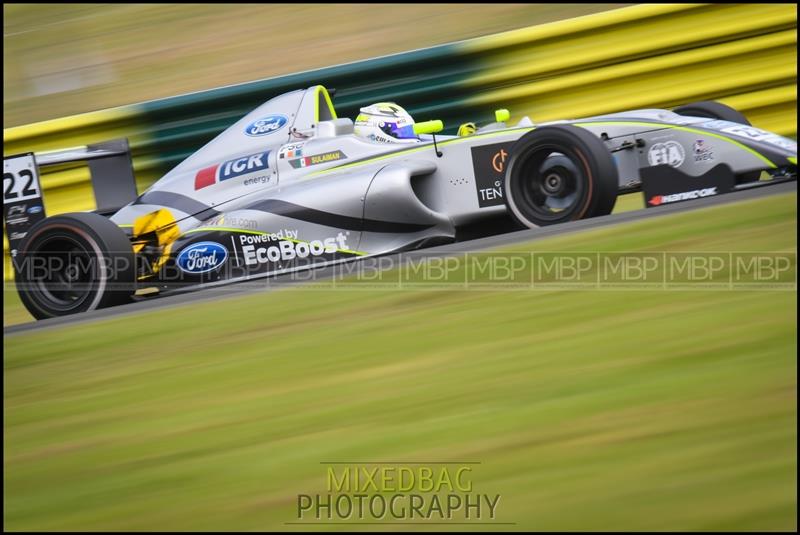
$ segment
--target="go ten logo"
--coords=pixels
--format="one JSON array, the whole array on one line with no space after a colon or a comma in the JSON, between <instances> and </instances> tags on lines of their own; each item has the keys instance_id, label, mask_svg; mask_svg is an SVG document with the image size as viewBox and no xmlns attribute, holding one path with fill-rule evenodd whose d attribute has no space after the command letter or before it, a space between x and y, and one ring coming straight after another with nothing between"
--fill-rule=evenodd
<instances>
[{"instance_id":1,"label":"go ten logo","mask_svg":"<svg viewBox=\"0 0 800 535\"><path fill-rule=\"evenodd\" d=\"M215 269L222 266L227 259L228 255L227 249L223 246L215 242L204 241L193 244L181 251L176 260L178 266L183 272L194 274L204 273Z\"/></svg>"},{"instance_id":2,"label":"go ten logo","mask_svg":"<svg viewBox=\"0 0 800 535\"><path fill-rule=\"evenodd\" d=\"M277 131L287 124L288 118L283 115L270 115L254 121L245 128L245 134L249 136L254 137L270 134Z\"/></svg>"}]
</instances>

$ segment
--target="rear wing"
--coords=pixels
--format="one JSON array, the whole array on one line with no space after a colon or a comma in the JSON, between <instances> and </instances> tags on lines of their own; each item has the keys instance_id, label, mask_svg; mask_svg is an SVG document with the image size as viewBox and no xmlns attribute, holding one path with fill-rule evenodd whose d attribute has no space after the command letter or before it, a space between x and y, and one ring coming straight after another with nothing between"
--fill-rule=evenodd
<instances>
[{"instance_id":1,"label":"rear wing","mask_svg":"<svg viewBox=\"0 0 800 535\"><path fill-rule=\"evenodd\" d=\"M88 165L98 213L112 213L136 198L137 191L128 141L124 138L56 151L18 154L4 157L3 206L4 225L13 260L19 245L33 225L46 217L42 194L39 169L45 167L84 161Z\"/></svg>"}]
</instances>

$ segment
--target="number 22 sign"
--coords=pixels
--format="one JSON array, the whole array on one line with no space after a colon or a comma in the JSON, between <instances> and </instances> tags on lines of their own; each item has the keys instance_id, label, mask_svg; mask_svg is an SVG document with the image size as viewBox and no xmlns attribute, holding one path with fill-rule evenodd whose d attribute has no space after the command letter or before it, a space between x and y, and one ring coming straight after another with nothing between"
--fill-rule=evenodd
<instances>
[{"instance_id":1,"label":"number 22 sign","mask_svg":"<svg viewBox=\"0 0 800 535\"><path fill-rule=\"evenodd\" d=\"M41 197L37 168L32 154L25 154L17 156L6 158L4 162L3 195L3 202L4 204Z\"/></svg>"},{"instance_id":2,"label":"number 22 sign","mask_svg":"<svg viewBox=\"0 0 800 535\"><path fill-rule=\"evenodd\" d=\"M45 218L45 213L43 203L38 171L34 155L30 153L4 157L3 200L3 213L5 226L12 256L15 257L17 250L28 231L34 224Z\"/></svg>"}]
</instances>

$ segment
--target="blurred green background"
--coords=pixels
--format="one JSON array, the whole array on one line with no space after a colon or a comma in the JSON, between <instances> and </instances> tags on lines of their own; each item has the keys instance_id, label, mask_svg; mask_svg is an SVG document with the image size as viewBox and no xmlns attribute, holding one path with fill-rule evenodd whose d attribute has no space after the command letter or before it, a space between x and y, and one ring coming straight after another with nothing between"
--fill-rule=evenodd
<instances>
[{"instance_id":1,"label":"blurred green background","mask_svg":"<svg viewBox=\"0 0 800 535\"><path fill-rule=\"evenodd\" d=\"M90 111L343 63L440 44L607 10L629 4L282 4L3 4L4 109L3 128Z\"/></svg>"}]
</instances>

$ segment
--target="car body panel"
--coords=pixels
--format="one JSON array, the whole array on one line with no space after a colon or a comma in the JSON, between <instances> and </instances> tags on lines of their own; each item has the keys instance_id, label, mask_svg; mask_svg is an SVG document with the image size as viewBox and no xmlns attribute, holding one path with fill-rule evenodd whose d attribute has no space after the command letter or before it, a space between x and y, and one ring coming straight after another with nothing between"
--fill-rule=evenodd
<instances>
[{"instance_id":1,"label":"car body panel","mask_svg":"<svg viewBox=\"0 0 800 535\"><path fill-rule=\"evenodd\" d=\"M110 218L131 234L139 218L155 210L168 209L180 231L168 251L161 250L160 268L140 276L142 284L155 284L167 289L177 283L202 284L267 275L454 240L458 228L507 213L502 188L504 167L518 138L541 126L569 123L585 129L602 139L612 154L617 167L620 190L641 185L641 169L666 164L687 175L700 177L722 162L738 174L796 164L796 142L756 128L720 120L682 116L667 110L638 110L581 119L534 124L525 118L512 128L498 122L469 136L422 136L417 144L382 144L354 136L351 120L337 119L327 92L321 85L277 96L249 113L164 176L139 197Z\"/></svg>"}]
</instances>

